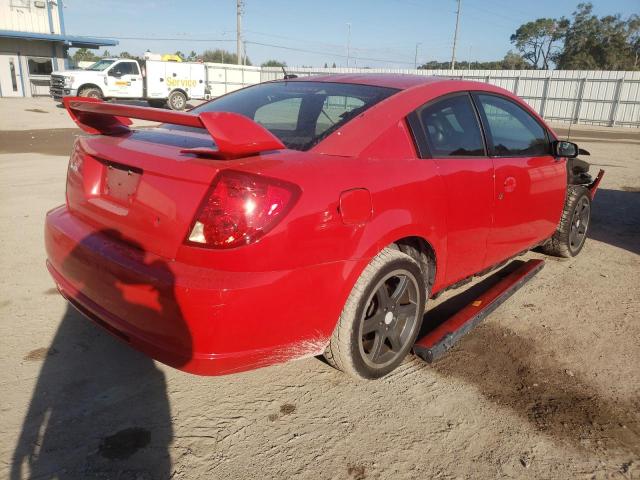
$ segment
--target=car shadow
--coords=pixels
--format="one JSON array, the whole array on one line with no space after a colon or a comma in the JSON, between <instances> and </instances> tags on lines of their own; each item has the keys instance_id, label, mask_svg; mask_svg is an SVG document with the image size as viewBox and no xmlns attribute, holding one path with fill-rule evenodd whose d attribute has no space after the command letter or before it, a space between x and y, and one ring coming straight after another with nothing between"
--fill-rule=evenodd
<instances>
[{"instance_id":1,"label":"car shadow","mask_svg":"<svg viewBox=\"0 0 640 480\"><path fill-rule=\"evenodd\" d=\"M173 430L165 376L150 357L136 351L87 319L69 304L50 346L29 359L43 362L14 453L10 479L35 478L75 479L79 478L162 479L171 477L171 463L169 447L173 439ZM132 314L148 322L175 321L184 333L189 334L172 292L162 291L165 300L159 302L160 309L129 303ZM95 288L102 288L105 298L127 302L109 272L102 272L94 278L85 279L83 293L95 292ZM85 238L64 260L71 271L87 259L86 245L94 247L107 236L118 236L117 232L103 231ZM164 272L165 278L173 278L167 265L158 265L156 260L148 266ZM120 282L137 282L136 278L121 278Z\"/></svg>"},{"instance_id":2,"label":"car shadow","mask_svg":"<svg viewBox=\"0 0 640 480\"><path fill-rule=\"evenodd\" d=\"M588 237L601 242L624 249L636 254L640 254L640 192L636 191L601 189L597 190L592 207L591 220Z\"/></svg>"},{"instance_id":3,"label":"car shadow","mask_svg":"<svg viewBox=\"0 0 640 480\"><path fill-rule=\"evenodd\" d=\"M506 411L512 412L555 441L567 442L577 449L603 455L612 450L636 455L640 454L640 417L640 399L623 400L606 395L580 375L565 368L554 359L554 354L537 341L513 331L497 322L485 321L461 340L459 344L432 365L433 370L446 377L458 379L475 388L487 399ZM522 262L514 262L481 282L441 303L427 312L424 317L423 335L471 302Z\"/></svg>"}]
</instances>

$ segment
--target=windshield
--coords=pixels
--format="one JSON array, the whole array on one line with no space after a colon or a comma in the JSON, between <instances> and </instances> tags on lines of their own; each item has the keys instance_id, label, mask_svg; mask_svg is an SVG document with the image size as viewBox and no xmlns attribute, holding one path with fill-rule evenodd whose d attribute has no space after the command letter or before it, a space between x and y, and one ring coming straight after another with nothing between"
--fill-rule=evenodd
<instances>
[{"instance_id":1,"label":"windshield","mask_svg":"<svg viewBox=\"0 0 640 480\"><path fill-rule=\"evenodd\" d=\"M116 61L114 60L108 60L102 59L93 64L85 69L85 70L96 71L102 71L106 69Z\"/></svg>"},{"instance_id":2,"label":"windshield","mask_svg":"<svg viewBox=\"0 0 640 480\"><path fill-rule=\"evenodd\" d=\"M354 117L397 91L396 89L355 84L300 81L283 81L256 85L224 96L191 110L195 113L206 112L232 112L244 115L263 126L281 140L288 149L307 150Z\"/></svg>"}]
</instances>

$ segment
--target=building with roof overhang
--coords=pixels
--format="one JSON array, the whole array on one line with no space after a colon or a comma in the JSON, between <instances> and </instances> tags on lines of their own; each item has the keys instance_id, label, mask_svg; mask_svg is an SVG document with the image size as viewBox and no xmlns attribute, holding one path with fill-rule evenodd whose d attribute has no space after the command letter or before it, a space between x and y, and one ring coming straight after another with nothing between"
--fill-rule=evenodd
<instances>
[{"instance_id":1,"label":"building with roof overhang","mask_svg":"<svg viewBox=\"0 0 640 480\"><path fill-rule=\"evenodd\" d=\"M96 48L118 45L116 40L69 35L66 31L64 23L64 9L62 0L0 0L0 97L26 97L49 94L49 81L51 72L65 69L68 65L68 48Z\"/></svg>"}]
</instances>

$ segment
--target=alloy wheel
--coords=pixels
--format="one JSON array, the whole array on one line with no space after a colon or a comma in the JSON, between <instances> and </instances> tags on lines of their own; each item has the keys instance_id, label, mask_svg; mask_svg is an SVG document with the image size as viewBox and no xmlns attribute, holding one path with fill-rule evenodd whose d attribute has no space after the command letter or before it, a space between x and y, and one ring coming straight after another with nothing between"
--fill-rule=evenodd
<instances>
[{"instance_id":1,"label":"alloy wheel","mask_svg":"<svg viewBox=\"0 0 640 480\"><path fill-rule=\"evenodd\" d=\"M419 323L418 292L418 286L417 282L411 273L405 270L397 270L388 274L378 282L367 302L360 321L359 344L363 360L370 366L377 368L383 367L393 362L401 355L406 355L406 343L411 340Z\"/></svg>"},{"instance_id":2,"label":"alloy wheel","mask_svg":"<svg viewBox=\"0 0 640 480\"><path fill-rule=\"evenodd\" d=\"M569 236L569 244L571 251L575 252L580 249L586 238L590 217L590 206L589 199L585 196L583 196L576 205L573 211Z\"/></svg>"}]
</instances>

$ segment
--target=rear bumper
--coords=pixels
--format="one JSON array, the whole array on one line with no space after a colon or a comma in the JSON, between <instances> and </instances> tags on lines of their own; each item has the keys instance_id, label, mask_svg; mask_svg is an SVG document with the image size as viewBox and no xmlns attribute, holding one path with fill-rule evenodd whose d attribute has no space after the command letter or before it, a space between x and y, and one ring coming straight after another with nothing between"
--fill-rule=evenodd
<instances>
[{"instance_id":1,"label":"rear bumper","mask_svg":"<svg viewBox=\"0 0 640 480\"><path fill-rule=\"evenodd\" d=\"M338 262L285 271L267 272L238 272L216 271L165 259L137 249L115 237L113 232L98 231L80 220L63 206L49 212L46 219L45 236L49 270L63 296L90 319L136 349L168 365L191 373L205 375L220 375L247 370L302 357L320 354L325 348L348 292L343 279L355 265L351 262Z\"/></svg>"}]
</instances>

